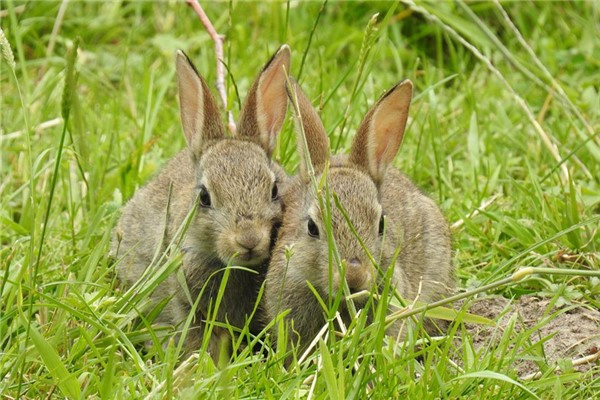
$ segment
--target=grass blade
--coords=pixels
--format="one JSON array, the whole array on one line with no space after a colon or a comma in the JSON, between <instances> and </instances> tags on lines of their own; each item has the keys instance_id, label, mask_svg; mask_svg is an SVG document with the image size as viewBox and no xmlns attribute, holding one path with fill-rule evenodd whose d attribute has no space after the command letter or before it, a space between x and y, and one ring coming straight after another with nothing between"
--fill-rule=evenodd
<instances>
[{"instance_id":1,"label":"grass blade","mask_svg":"<svg viewBox=\"0 0 600 400\"><path fill-rule=\"evenodd\" d=\"M335 371L331 357L329 353L330 351L326 344L325 344L321 338L320 343L319 341L320 354L322 362L322 371L324 376L328 391L328 397L335 400L339 399L340 397L338 390L338 387L335 375Z\"/></svg>"},{"instance_id":2,"label":"grass blade","mask_svg":"<svg viewBox=\"0 0 600 400\"><path fill-rule=\"evenodd\" d=\"M463 379L491 379L498 380L509 383L520 388L534 398L539 399L539 397L529 389L522 384L518 382L503 374L498 373L493 371L477 371L479 372L468 373L452 379L453 381Z\"/></svg>"},{"instance_id":3,"label":"grass blade","mask_svg":"<svg viewBox=\"0 0 600 400\"><path fill-rule=\"evenodd\" d=\"M77 399L81 398L81 391L76 377L68 371L55 349L47 342L43 336L35 327L30 324L30 336L33 343L40 355L46 367L60 389L67 398Z\"/></svg>"}]
</instances>

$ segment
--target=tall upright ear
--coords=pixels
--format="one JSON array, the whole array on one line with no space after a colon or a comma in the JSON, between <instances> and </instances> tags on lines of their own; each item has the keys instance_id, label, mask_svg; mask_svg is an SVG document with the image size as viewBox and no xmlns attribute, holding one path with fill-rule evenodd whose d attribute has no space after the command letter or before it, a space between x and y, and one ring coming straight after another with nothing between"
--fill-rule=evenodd
<instances>
[{"instance_id":1,"label":"tall upright ear","mask_svg":"<svg viewBox=\"0 0 600 400\"><path fill-rule=\"evenodd\" d=\"M188 146L197 158L201 153L203 145L207 140L225 138L225 129L220 117L218 107L205 82L200 76L192 63L183 51L178 50L176 57L176 67L178 82L180 105L180 114L184 132Z\"/></svg>"},{"instance_id":2,"label":"tall upright ear","mask_svg":"<svg viewBox=\"0 0 600 400\"><path fill-rule=\"evenodd\" d=\"M283 44L263 68L250 90L241 112L238 127L238 136L243 137L248 137L256 139L270 157L275 146L277 136L281 129L285 118L287 106L287 99L285 87L285 83L289 72L291 55L289 46Z\"/></svg>"},{"instance_id":3,"label":"tall upright ear","mask_svg":"<svg viewBox=\"0 0 600 400\"><path fill-rule=\"evenodd\" d=\"M360 125L352 146L350 154L350 162L363 168L367 171L378 186L382 183L386 168L394 159L402 142L407 121L410 104L412 97L413 86L411 80L404 80L385 93L369 111Z\"/></svg>"},{"instance_id":4,"label":"tall upright ear","mask_svg":"<svg viewBox=\"0 0 600 400\"><path fill-rule=\"evenodd\" d=\"M286 87L293 111L297 134L298 151L300 156L300 175L305 182L310 178L309 165L312 165L313 169L318 172L322 171L329 158L330 151L329 146L329 141L325 129L319 116L306 96L300 87L294 79L290 77Z\"/></svg>"}]
</instances>

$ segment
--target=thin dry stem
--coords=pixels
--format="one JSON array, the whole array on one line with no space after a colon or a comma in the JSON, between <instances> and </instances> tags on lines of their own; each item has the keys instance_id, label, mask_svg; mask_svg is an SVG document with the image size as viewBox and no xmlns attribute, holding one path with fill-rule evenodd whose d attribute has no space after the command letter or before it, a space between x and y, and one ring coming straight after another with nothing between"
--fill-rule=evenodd
<instances>
[{"instance_id":1,"label":"thin dry stem","mask_svg":"<svg viewBox=\"0 0 600 400\"><path fill-rule=\"evenodd\" d=\"M38 132L61 124L63 120L60 116L56 118L43 122L33 128L35 132ZM5 140L9 140L17 138L26 133L26 130L19 130L10 133L4 134L0 136L0 142ZM1 134L1 129L0 132Z\"/></svg>"},{"instance_id":2,"label":"thin dry stem","mask_svg":"<svg viewBox=\"0 0 600 400\"><path fill-rule=\"evenodd\" d=\"M451 225L451 229L456 229L463 225L465 220L465 219L469 219L476 216L482 211L484 210L494 202L501 195L502 194L498 193L489 198L482 202L480 206L476 209L469 213L465 218L461 218Z\"/></svg>"},{"instance_id":3,"label":"thin dry stem","mask_svg":"<svg viewBox=\"0 0 600 400\"><path fill-rule=\"evenodd\" d=\"M199 360L199 356L198 353L194 353L179 365L173 373L174 386L178 387L184 382L189 381L191 372L193 367L196 366ZM152 399L163 390L166 384L166 381L162 381L159 385L154 388L144 399Z\"/></svg>"},{"instance_id":4,"label":"thin dry stem","mask_svg":"<svg viewBox=\"0 0 600 400\"><path fill-rule=\"evenodd\" d=\"M318 333L314 338L307 348L298 361L298 364L300 364L306 359L318 342L323 336L324 334L327 335L328 333L327 331L329 323L327 321L322 327ZM327 336L325 336L325 341L327 340Z\"/></svg>"},{"instance_id":5,"label":"thin dry stem","mask_svg":"<svg viewBox=\"0 0 600 400\"><path fill-rule=\"evenodd\" d=\"M46 53L46 57L50 57L52 55L56 42L57 37L65 15L69 0L63 0L58 11L51 34L48 45Z\"/></svg>"},{"instance_id":6,"label":"thin dry stem","mask_svg":"<svg viewBox=\"0 0 600 400\"><path fill-rule=\"evenodd\" d=\"M492 63L487 57L455 30L437 17L425 9L417 5L411 0L402 0L402 2L421 14L427 19L433 21L441 27L471 52L481 61L485 64L488 69L504 84L518 105L522 108L534 129L548 150L556 161L561 163L563 160L557 147L550 137L536 119L533 113L525 100L519 95L502 74ZM562 163L560 167L562 174L560 175L562 183L566 185L568 183L570 175L566 164Z\"/></svg>"},{"instance_id":7,"label":"thin dry stem","mask_svg":"<svg viewBox=\"0 0 600 400\"><path fill-rule=\"evenodd\" d=\"M14 13L17 14L23 13L25 11L26 7L25 5L22 5L14 7ZM7 10L0 10L0 18L3 18L9 16L9 11Z\"/></svg>"},{"instance_id":8,"label":"thin dry stem","mask_svg":"<svg viewBox=\"0 0 600 400\"><path fill-rule=\"evenodd\" d=\"M336 311L335 317L340 327L343 336L347 335L347 328L344 323L339 312L340 311ZM354 371L358 372L360 366L357 360L354 364ZM361 310L360 309L357 313L357 318L358 316L358 312L359 314Z\"/></svg>"},{"instance_id":9,"label":"thin dry stem","mask_svg":"<svg viewBox=\"0 0 600 400\"><path fill-rule=\"evenodd\" d=\"M421 296L422 292L423 277L421 276L418 287L417 293L411 304L406 306L403 310L408 311L415 309L417 305L418 300ZM398 331L398 333L396 336L396 342L400 342L401 338L403 335L404 327L405 329L407 319L404 319L401 326ZM397 355L397 347L395 347L393 353L394 357L398 356Z\"/></svg>"},{"instance_id":10,"label":"thin dry stem","mask_svg":"<svg viewBox=\"0 0 600 400\"><path fill-rule=\"evenodd\" d=\"M322 368L322 358L319 354L317 363L317 367L314 374L310 376L306 379L311 378L311 385L307 398L307 400L311 400L313 397L316 386L318 374Z\"/></svg>"},{"instance_id":11,"label":"thin dry stem","mask_svg":"<svg viewBox=\"0 0 600 400\"><path fill-rule=\"evenodd\" d=\"M215 52L217 60L216 72L217 76L216 83L216 87L224 107L227 113L228 123L228 127L231 133L236 134L236 125L234 121L232 112L228 109L227 102L227 96L225 86L225 72L223 50L223 44L225 39L225 35L218 34L210 20L197 0L186 0L187 4L191 6L200 19L207 32L215 44Z\"/></svg>"},{"instance_id":12,"label":"thin dry stem","mask_svg":"<svg viewBox=\"0 0 600 400\"><path fill-rule=\"evenodd\" d=\"M582 122L588 131L590 135L594 135L595 133L593 128L580 111L572 102L558 81L554 77L552 74L540 60L527 42L506 11L498 0L493 0L508 26L509 26L523 47L528 53L535 63L544 73L551 83L553 88L558 92L561 100L567 103L569 107ZM599 146L600 144L600 137L596 136L594 139Z\"/></svg>"},{"instance_id":13,"label":"thin dry stem","mask_svg":"<svg viewBox=\"0 0 600 400\"><path fill-rule=\"evenodd\" d=\"M571 360L573 367L585 364L592 363L599 359L600 359L600 351L594 352L594 354ZM528 374L520 377L521 380L526 381L534 380L539 379L543 375L541 371L536 372ZM557 364L555 372L562 372L561 368Z\"/></svg>"}]
</instances>

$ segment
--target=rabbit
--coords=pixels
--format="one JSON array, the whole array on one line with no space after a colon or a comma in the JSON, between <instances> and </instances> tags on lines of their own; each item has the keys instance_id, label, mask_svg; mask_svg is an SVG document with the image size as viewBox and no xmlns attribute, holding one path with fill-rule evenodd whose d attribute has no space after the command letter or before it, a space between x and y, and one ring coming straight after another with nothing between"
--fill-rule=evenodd
<instances>
[{"instance_id":1,"label":"rabbit","mask_svg":"<svg viewBox=\"0 0 600 400\"><path fill-rule=\"evenodd\" d=\"M307 283L312 284L325 303L341 290L341 270L333 261L331 278L333 294L329 292L329 270L327 233L323 223L323 214L311 183L311 174L320 183L325 169L329 191L335 193L357 233L375 259L381 255L380 266L385 269L393 263L392 284L405 299L416 299L428 303L444 297L453 289L454 280L449 229L446 221L436 204L419 190L403 173L391 166L402 141L407 121L413 86L409 80L404 80L385 93L367 113L358 129L349 154L330 156L328 137L319 116L296 82L289 80L286 87L292 103L298 134L298 149L300 157L300 173L292 181L284 199L286 206L282 224L266 276L264 300L267 320L272 320L285 311L289 311L284 320L293 321L293 332L288 334L290 344L299 342L301 351L309 344L326 322L325 313ZM345 265L345 279L351 294L373 289L379 279L375 268L340 211L331 200L331 226L339 257ZM386 332L391 335L400 334L401 322L396 322ZM342 300L340 313L348 324L349 316ZM277 344L277 326L272 331L272 343ZM359 308L365 305L365 300L355 302Z\"/></svg>"},{"instance_id":2,"label":"rabbit","mask_svg":"<svg viewBox=\"0 0 600 400\"><path fill-rule=\"evenodd\" d=\"M241 112L236 137L227 137L216 102L204 81L183 51L177 51L176 60L181 119L187 147L171 159L160 173L137 192L125 206L113 234L111 252L117 260L117 276L124 286L130 288L145 275L155 256L165 251L191 213L189 224L179 245L182 255L182 269L192 302L196 300L205 286L192 326L182 344L186 355L200 348L209 307L215 300L223 275L223 269L230 263L252 270L231 269L216 319L241 329L253 312L265 274L275 237L282 218L282 193L288 178L281 166L270 158L286 115L288 99L285 88L286 73L290 65L291 54L288 45L282 45L265 66L251 88ZM176 275L171 273L150 295L150 303L154 306L168 300L155 322L180 327L193 307ZM225 330L215 327L209 340L208 351L217 360ZM249 325L252 331L261 330L254 318Z\"/></svg>"}]
</instances>

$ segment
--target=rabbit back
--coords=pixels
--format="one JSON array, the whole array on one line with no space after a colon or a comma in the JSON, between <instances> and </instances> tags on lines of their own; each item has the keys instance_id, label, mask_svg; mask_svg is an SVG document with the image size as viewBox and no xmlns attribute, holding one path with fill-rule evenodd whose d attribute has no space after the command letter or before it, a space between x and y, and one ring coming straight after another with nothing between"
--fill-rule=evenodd
<instances>
[{"instance_id":1,"label":"rabbit back","mask_svg":"<svg viewBox=\"0 0 600 400\"><path fill-rule=\"evenodd\" d=\"M444 216L434 201L420 190L405 174L394 168L388 168L381 190L381 203L386 216L389 220L389 226L386 230L396 236L396 240L391 240L385 246L382 266L391 263L395 252L399 248L398 258L395 263L394 280L400 293L407 299L416 299L418 294L419 300L428 303L438 300L451 292L453 285L453 269L451 261L451 244L448 226Z\"/></svg>"}]
</instances>

